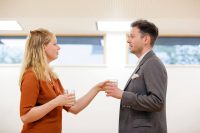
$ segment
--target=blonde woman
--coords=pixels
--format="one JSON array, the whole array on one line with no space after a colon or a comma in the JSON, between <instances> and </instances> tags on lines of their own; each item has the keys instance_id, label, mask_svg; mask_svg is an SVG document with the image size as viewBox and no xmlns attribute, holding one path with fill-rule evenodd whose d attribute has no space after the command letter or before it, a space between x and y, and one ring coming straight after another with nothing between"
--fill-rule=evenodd
<instances>
[{"instance_id":1,"label":"blonde woman","mask_svg":"<svg viewBox=\"0 0 200 133\"><path fill-rule=\"evenodd\" d=\"M21 96L20 103L20 116L23 123L22 133L62 133L62 108L69 112L76 114L85 108L92 100L96 96L98 92L102 90L104 83L100 83L95 86L85 95L81 98L76 101L74 94L64 94L64 90L62 86L60 81L55 73L50 69L49 63L57 58L60 48L57 44L56 36L48 30L42 29L36 29L38 30L31 31L28 37L26 46L25 51L24 59L21 72L20 81Z\"/></svg>"}]
</instances>

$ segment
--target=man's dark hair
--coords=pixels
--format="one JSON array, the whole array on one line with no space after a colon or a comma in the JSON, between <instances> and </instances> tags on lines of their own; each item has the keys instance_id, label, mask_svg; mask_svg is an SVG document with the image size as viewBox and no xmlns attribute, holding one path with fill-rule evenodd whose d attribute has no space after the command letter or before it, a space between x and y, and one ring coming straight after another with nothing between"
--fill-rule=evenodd
<instances>
[{"instance_id":1,"label":"man's dark hair","mask_svg":"<svg viewBox=\"0 0 200 133\"><path fill-rule=\"evenodd\" d=\"M147 21L148 20L138 20L134 22L131 24L131 27L135 27L139 28L142 35L144 35L148 34L150 36L151 40L151 45L153 48L154 43L158 36L159 30L158 32L158 28L155 26L156 25L152 23Z\"/></svg>"}]
</instances>

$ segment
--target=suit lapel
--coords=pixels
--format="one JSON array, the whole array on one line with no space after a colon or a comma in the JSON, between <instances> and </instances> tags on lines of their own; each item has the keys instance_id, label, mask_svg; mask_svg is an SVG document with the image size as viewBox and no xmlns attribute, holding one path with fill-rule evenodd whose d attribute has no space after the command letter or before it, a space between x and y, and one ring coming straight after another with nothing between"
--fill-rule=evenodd
<instances>
[{"instance_id":1,"label":"suit lapel","mask_svg":"<svg viewBox=\"0 0 200 133\"><path fill-rule=\"evenodd\" d=\"M125 86L125 89L123 90L127 90L126 89L129 84L131 80L131 78L136 72L137 74L137 72L139 69L139 67L140 69L139 64L131 75Z\"/></svg>"},{"instance_id":2,"label":"suit lapel","mask_svg":"<svg viewBox=\"0 0 200 133\"><path fill-rule=\"evenodd\" d=\"M145 55L141 61L132 74L126 84L124 88L125 91L126 89L129 84L131 80L131 78L134 74L138 72L140 68L144 63L144 62L152 56L156 54L151 50L152 51L150 51Z\"/></svg>"}]
</instances>

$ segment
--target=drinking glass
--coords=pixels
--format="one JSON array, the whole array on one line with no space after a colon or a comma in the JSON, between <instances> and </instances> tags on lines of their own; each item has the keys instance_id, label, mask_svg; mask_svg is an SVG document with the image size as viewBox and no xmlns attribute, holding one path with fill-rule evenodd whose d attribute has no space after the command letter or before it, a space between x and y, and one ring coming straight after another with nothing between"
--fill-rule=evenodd
<instances>
[{"instance_id":1,"label":"drinking glass","mask_svg":"<svg viewBox=\"0 0 200 133\"><path fill-rule=\"evenodd\" d=\"M64 93L70 94L74 94L75 96L75 90L73 89L66 89L65 88Z\"/></svg>"},{"instance_id":2,"label":"drinking glass","mask_svg":"<svg viewBox=\"0 0 200 133\"><path fill-rule=\"evenodd\" d=\"M111 83L117 87L118 87L118 80L116 79L109 79L110 82L113 82Z\"/></svg>"}]
</instances>

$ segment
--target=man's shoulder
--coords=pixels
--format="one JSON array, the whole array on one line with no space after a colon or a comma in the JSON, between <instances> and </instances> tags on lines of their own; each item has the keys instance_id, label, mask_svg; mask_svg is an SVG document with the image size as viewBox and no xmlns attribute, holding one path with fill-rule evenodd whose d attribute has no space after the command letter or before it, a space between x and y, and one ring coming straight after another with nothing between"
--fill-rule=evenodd
<instances>
[{"instance_id":1,"label":"man's shoulder","mask_svg":"<svg viewBox=\"0 0 200 133\"><path fill-rule=\"evenodd\" d=\"M159 68L163 69L164 68L165 70L165 65L163 63L160 59L160 58L155 55L154 55L150 57L149 57L144 64L144 68L149 68L147 69L152 68L154 68L161 69Z\"/></svg>"}]
</instances>

